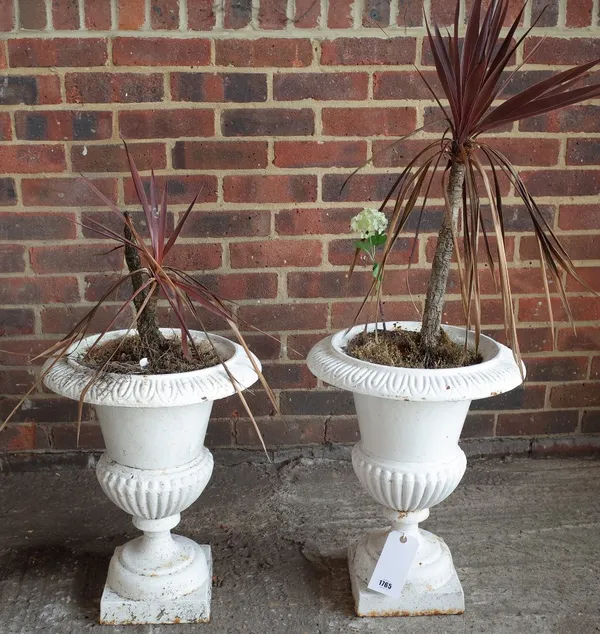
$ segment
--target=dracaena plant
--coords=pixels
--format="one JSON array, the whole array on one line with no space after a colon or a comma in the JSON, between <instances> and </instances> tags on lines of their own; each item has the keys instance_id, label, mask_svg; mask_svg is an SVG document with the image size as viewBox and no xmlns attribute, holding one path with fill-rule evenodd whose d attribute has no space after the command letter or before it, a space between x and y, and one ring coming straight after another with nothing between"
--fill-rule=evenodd
<instances>
[{"instance_id":1,"label":"dracaena plant","mask_svg":"<svg viewBox=\"0 0 600 634\"><path fill-rule=\"evenodd\" d=\"M140 340L142 356L151 360L165 353L167 342L159 327L157 312L159 293L167 300L181 334L180 340L183 356L189 359L195 353L195 344L188 324L191 316L205 329L198 308L202 308L225 321L234 332L238 341L243 348L275 408L277 408L273 394L249 350L232 309L233 305L183 270L170 265L169 256L198 198L200 191L182 215L171 234L167 237L167 188L166 183L160 195L155 176L151 173L148 197L138 170L126 144L125 148L136 193L144 214L149 233L149 241L144 239L135 226L129 213L123 212L88 179L82 176L85 183L118 217L123 224L122 234L91 219L81 225L101 236L117 243L113 250L122 248L128 270L106 290L100 299L71 330L67 335L35 358L51 357L52 361L40 378L0 426L0 431L25 400L41 382L47 372L79 342L90 333L97 312L124 284L131 283L131 291L115 312L114 316L87 352L88 357L103 343L102 338L132 306L134 315L127 330L132 333L136 329ZM123 337L98 369L94 372L79 401L79 423L86 393L106 369L118 353L127 338ZM262 442L257 425L244 395L226 365L222 364ZM213 345L213 351L218 358L218 354Z\"/></svg>"},{"instance_id":2,"label":"dracaena plant","mask_svg":"<svg viewBox=\"0 0 600 634\"><path fill-rule=\"evenodd\" d=\"M594 60L554 75L527 88L503 101L503 92L515 74L537 50L537 45L513 71L506 70L516 52L537 21L518 38L517 31L524 6L504 34L502 30L510 0L491 0L484 11L482 0L474 0L463 37L459 35L459 1L456 5L453 30L443 35L434 20L433 28L426 20L427 37L442 93L438 95L423 75L419 73L437 103L445 129L410 160L393 183L380 207L383 212L389 203L393 205L387 236L377 268L379 276L372 281L370 289L360 308L357 319L373 294L377 296L376 307L380 307L381 282L390 255L413 210L418 214L416 237L435 179L441 180L445 204L445 212L439 233L426 295L420 340L424 367L429 367L439 336L446 289L452 256L456 254L460 289L467 327L474 329L478 345L481 327L480 269L483 263L488 263L495 280L497 271L507 338L518 361L520 357L505 245L505 230L500 182L504 176L513 186L531 220L540 255L542 282L545 290L551 327L553 323L548 280L554 281L571 319L561 270L589 288L579 277L569 257L515 168L493 142L483 141L480 136L506 124L569 106L600 95L600 84L586 85L584 81L599 60ZM362 247L357 247L357 257Z\"/></svg>"}]
</instances>

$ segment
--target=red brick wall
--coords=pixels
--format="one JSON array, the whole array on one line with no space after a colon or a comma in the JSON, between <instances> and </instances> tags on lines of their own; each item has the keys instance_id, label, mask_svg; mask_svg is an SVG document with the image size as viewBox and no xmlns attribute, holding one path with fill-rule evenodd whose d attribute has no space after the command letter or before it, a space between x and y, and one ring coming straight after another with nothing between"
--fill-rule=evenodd
<instances>
[{"instance_id":1,"label":"red brick wall","mask_svg":"<svg viewBox=\"0 0 600 634\"><path fill-rule=\"evenodd\" d=\"M239 303L239 315L278 337L279 343L254 334L249 337L279 398L282 418L270 416L270 406L259 392L251 398L269 445L351 441L357 436L350 396L318 386L302 362L311 344L328 333L348 325L370 275L359 270L346 291L345 275L352 249L348 218L368 202L379 202L392 175L419 143L418 139L376 159L338 196L346 175L397 136L430 119L433 104L412 65L431 75L431 60L424 42L420 0L261 0L228 0L214 4L207 0L0 0L0 67L4 76L0 83L0 267L0 345L2 413L6 413L35 376L27 357L49 344L89 307L121 262L118 255L98 256L107 246L70 221L87 217L107 219L108 215L75 176L81 170L124 208L136 203L118 137L129 138L139 165L168 179L173 213L178 216L199 185L203 185L201 201L174 258ZM465 429L465 437L564 435L600 432L600 301L568 282L578 329L575 336L557 304L557 331L553 342L543 306L542 285L527 222L511 191L507 190L510 267L517 271L516 290L522 345L530 372L526 387L501 397L476 403ZM497 134L497 140L518 166L585 277L600 292L599 210L600 168L600 100L553 115L533 119ZM564 65L600 57L596 2L588 0L552 1L526 51L546 34L546 44L516 76L520 87ZM39 390L0 438L1 450L74 449L76 406ZM418 319L441 202L439 198L419 239L411 281L414 304L405 287L406 263L413 243L409 233L400 243L386 286L386 314L391 318ZM258 444L235 399L216 404L209 439L213 446ZM502 339L500 305L488 280L484 319L491 332ZM81 447L98 447L101 441L93 420L84 423ZM460 308L454 280L446 312L447 321L460 323ZM450 0L425 0L425 8L448 22ZM524 23L545 3L529 2ZM98 326L108 318L110 309L100 315Z\"/></svg>"}]
</instances>

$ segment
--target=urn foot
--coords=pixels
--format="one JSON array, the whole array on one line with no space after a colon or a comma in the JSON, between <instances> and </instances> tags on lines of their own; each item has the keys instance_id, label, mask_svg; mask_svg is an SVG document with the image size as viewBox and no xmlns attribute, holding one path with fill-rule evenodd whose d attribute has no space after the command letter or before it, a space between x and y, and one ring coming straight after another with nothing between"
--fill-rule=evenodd
<instances>
[{"instance_id":1,"label":"urn foot","mask_svg":"<svg viewBox=\"0 0 600 634\"><path fill-rule=\"evenodd\" d=\"M207 623L210 619L210 609L212 578L212 559L210 546L197 544L191 540L180 536L173 536L192 556L192 561L186 568L185 575L192 591L176 598L167 596L163 598L152 596L138 600L128 599L117 593L110 585L111 580L124 574L122 560L123 550L126 546L117 547L110 563L108 579L102 595L100 623L108 625L194 623ZM146 583L152 585L157 577L140 575L137 581L141 590ZM174 585L179 585L181 579L173 579ZM198 579L193 580L194 573L197 573ZM180 577L176 571L173 576ZM162 583L168 580L163 578Z\"/></svg>"},{"instance_id":2,"label":"urn foot","mask_svg":"<svg viewBox=\"0 0 600 634\"><path fill-rule=\"evenodd\" d=\"M349 570L356 615L362 617L388 617L411 616L444 615L462 614L465 610L464 595L461 585L453 565L449 550L441 538L428 534L439 540L442 546L440 556L445 560L444 564L449 567L449 573L448 580L440 586L434 587L424 587L420 583L413 583L408 579L403 588L399 598L394 598L369 590L368 584L357 572L357 554L361 558L360 550L366 547L366 539L350 545L348 552ZM420 565L416 561L413 566Z\"/></svg>"}]
</instances>

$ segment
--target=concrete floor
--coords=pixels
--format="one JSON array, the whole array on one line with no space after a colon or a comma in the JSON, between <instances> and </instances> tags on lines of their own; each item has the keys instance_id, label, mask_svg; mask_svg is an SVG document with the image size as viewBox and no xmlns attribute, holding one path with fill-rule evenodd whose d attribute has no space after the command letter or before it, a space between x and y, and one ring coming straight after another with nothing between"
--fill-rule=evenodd
<instances>
[{"instance_id":1,"label":"concrete floor","mask_svg":"<svg viewBox=\"0 0 600 634\"><path fill-rule=\"evenodd\" d=\"M177 634L205 631L214 634L332 634L336 633L483 634L589 634L600 631L600 461L576 459L471 460L463 482L448 500L434 509L425 527L441 535L449 545L466 594L466 612L463 616L380 619L358 619L354 615L344 552L348 541L382 524L377 505L362 491L348 461L312 458L265 465L234 455L219 457L211 483L199 501L185 513L177 531L203 543L211 543L215 562L211 625L191 625L106 627L97 625L98 606L109 559L114 547L137 534L126 515L104 498L92 470L70 469L0 474L0 634L162 633Z\"/></svg>"}]
</instances>

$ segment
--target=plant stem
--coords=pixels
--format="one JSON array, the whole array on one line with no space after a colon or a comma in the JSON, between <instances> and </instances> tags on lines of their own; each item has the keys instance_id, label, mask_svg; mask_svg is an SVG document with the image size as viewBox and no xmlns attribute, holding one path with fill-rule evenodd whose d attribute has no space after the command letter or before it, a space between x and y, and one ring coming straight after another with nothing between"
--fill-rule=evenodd
<instances>
[{"instance_id":1,"label":"plant stem","mask_svg":"<svg viewBox=\"0 0 600 634\"><path fill-rule=\"evenodd\" d=\"M155 290L142 313L138 316L137 325L138 333L143 346L147 349L149 358L163 350L166 341L159 328L157 309L158 296ZM138 251L130 245L125 244L125 260L130 272L138 271L141 267L140 257ZM131 280L134 292L138 290L143 284L143 273L137 272L132 275ZM142 291L133 299L135 307L138 313L146 298L147 291ZM129 228L126 224L124 230L124 235L127 240L132 240L132 235Z\"/></svg>"},{"instance_id":2,"label":"plant stem","mask_svg":"<svg viewBox=\"0 0 600 634\"><path fill-rule=\"evenodd\" d=\"M462 192L465 175L465 165L454 154L451 158L451 166L448 187L448 197L450 205L450 214L445 213L438 236L435 255L429 280L423 317L420 346L423 353L426 367L438 342L450 265L454 248L453 239L453 232L457 231L459 213L462 200Z\"/></svg>"}]
</instances>

